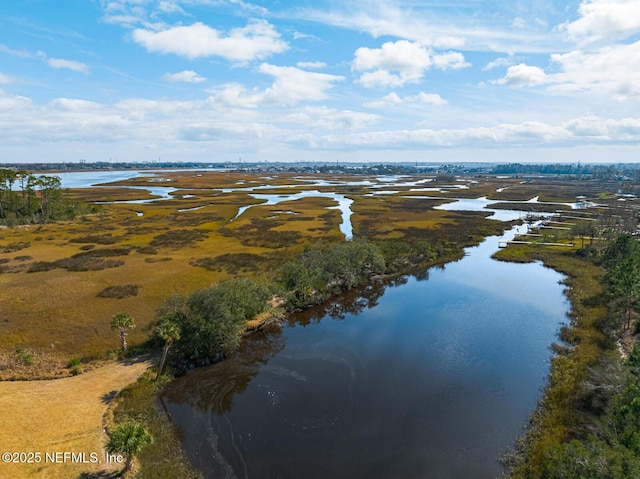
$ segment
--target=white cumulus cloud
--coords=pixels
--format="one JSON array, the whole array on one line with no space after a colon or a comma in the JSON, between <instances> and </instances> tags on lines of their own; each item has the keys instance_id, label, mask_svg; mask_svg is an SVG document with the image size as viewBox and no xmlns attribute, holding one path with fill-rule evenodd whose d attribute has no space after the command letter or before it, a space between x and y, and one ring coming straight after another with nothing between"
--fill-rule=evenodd
<instances>
[{"instance_id":1,"label":"white cumulus cloud","mask_svg":"<svg viewBox=\"0 0 640 479\"><path fill-rule=\"evenodd\" d=\"M358 81L362 85L366 87L373 87L400 86L406 83L414 83L421 80L427 70L433 67L445 70L450 69L458 69L470 66L465 60L463 54L456 52L449 52L442 54L436 54L429 48L417 42L412 42L405 40L401 40L394 42L386 42L380 48L374 49L363 47L357 49L351 67L354 72L363 72Z\"/></svg>"},{"instance_id":2,"label":"white cumulus cloud","mask_svg":"<svg viewBox=\"0 0 640 479\"><path fill-rule=\"evenodd\" d=\"M603 41L621 40L640 33L640 2L636 0L583 0L579 7L579 18L575 21L562 24L560 29L567 32L571 38L582 43L587 43Z\"/></svg>"},{"instance_id":3,"label":"white cumulus cloud","mask_svg":"<svg viewBox=\"0 0 640 479\"><path fill-rule=\"evenodd\" d=\"M549 89L553 92L584 92L608 95L620 100L632 98L640 99L640 41L630 44L622 44L607 46L592 52L586 52L579 50L563 54L556 54L551 57L553 63L561 70L552 76L553 85Z\"/></svg>"},{"instance_id":4,"label":"white cumulus cloud","mask_svg":"<svg viewBox=\"0 0 640 479\"><path fill-rule=\"evenodd\" d=\"M132 34L134 41L141 45L150 52L173 54L191 59L214 56L222 57L232 61L245 62L257 59L262 59L274 54L283 52L289 48L288 44L281 39L280 35L272 25L265 21L251 21L247 26L233 29L226 34L200 22L187 26L175 26L159 31L144 29L135 29Z\"/></svg>"},{"instance_id":5,"label":"white cumulus cloud","mask_svg":"<svg viewBox=\"0 0 640 479\"><path fill-rule=\"evenodd\" d=\"M547 80L547 76L541 68L534 66L530 66L522 63L517 65L509 67L504 78L497 80L497 84L516 87L537 86L544 84Z\"/></svg>"},{"instance_id":6,"label":"white cumulus cloud","mask_svg":"<svg viewBox=\"0 0 640 479\"><path fill-rule=\"evenodd\" d=\"M236 83L223 85L212 91L214 98L229 105L247 107L256 107L262 105L289 106L308 101L320 101L327 98L327 91L332 88L335 82L342 81L345 77L316 72L312 72L289 66L280 66L264 63L258 67L258 72L274 77L274 81L271 86L263 90L256 89L250 90Z\"/></svg>"},{"instance_id":7,"label":"white cumulus cloud","mask_svg":"<svg viewBox=\"0 0 640 479\"><path fill-rule=\"evenodd\" d=\"M190 70L185 70L180 72L174 73L166 73L163 77L166 81L171 82L200 83L205 81L206 79L198 74L194 71Z\"/></svg>"}]
</instances>

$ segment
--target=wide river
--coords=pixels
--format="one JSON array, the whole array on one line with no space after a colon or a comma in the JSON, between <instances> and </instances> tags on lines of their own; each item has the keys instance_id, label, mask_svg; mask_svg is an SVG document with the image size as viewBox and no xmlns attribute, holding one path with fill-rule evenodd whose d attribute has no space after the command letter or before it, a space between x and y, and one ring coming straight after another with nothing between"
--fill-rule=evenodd
<instances>
[{"instance_id":1,"label":"wide river","mask_svg":"<svg viewBox=\"0 0 640 479\"><path fill-rule=\"evenodd\" d=\"M538 264L510 264L490 259L497 246L499 237L489 237L478 247L468 248L465 258L421 277L372 286L322 307L293 316L283 328L271 328L251 336L237 356L212 366L196 370L173 382L161 399L162 405L183 434L183 445L191 462L209 478L368 478L438 478L473 479L494 478L500 475L499 458L513 443L536 404L548 371L551 345L568 311L561 275Z\"/></svg>"}]
</instances>

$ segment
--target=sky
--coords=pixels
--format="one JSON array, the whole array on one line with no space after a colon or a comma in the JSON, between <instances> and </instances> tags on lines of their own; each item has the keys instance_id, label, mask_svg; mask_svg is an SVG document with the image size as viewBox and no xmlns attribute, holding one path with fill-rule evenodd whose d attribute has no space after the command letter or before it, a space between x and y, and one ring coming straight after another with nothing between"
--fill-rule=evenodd
<instances>
[{"instance_id":1,"label":"sky","mask_svg":"<svg viewBox=\"0 0 640 479\"><path fill-rule=\"evenodd\" d=\"M0 163L26 162L135 161L267 162L274 161L343 162L640 162L640 0L434 0L306 0L300 1L188 0L3 0L0 4Z\"/></svg>"}]
</instances>

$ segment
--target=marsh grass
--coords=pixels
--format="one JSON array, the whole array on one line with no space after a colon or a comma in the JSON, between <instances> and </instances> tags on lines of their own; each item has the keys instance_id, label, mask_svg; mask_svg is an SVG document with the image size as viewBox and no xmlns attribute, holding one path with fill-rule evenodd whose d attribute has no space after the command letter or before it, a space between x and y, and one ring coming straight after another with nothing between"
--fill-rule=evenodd
<instances>
[{"instance_id":1,"label":"marsh grass","mask_svg":"<svg viewBox=\"0 0 640 479\"><path fill-rule=\"evenodd\" d=\"M30 348L18 348L14 351L0 351L0 380L45 379L50 379L67 376L70 374L65 369L65 363L62 357L49 351L40 351Z\"/></svg>"},{"instance_id":2,"label":"marsh grass","mask_svg":"<svg viewBox=\"0 0 640 479\"><path fill-rule=\"evenodd\" d=\"M526 435L521 438L518 448L507 458L513 479L539 477L541 465L552 449L574 437L581 435L588 416L578 405L583 392L583 385L591 369L604 357L613 353L615 343L602 332L608 312L602 284L603 271L599 267L577 254L575 249L569 251L533 245L511 245L493 255L496 259L519 262L541 261L547 266L567 275L565 292L571 302L570 321L560 332L560 337L568 347L559 346L553 349L557 353L552 359L547 386L535 412L531 416Z\"/></svg>"},{"instance_id":3,"label":"marsh grass","mask_svg":"<svg viewBox=\"0 0 640 479\"><path fill-rule=\"evenodd\" d=\"M152 372L148 372L135 383L120 392L111 411L106 415L105 422L108 428L112 427L116 424L120 424L132 421L144 424L149 430L153 438L153 444L143 449L137 456L139 468L135 479L195 479L203 477L192 468L182 451L179 432L171 422L170 418L156 407L156 401L162 387L162 382L154 381Z\"/></svg>"},{"instance_id":4,"label":"marsh grass","mask_svg":"<svg viewBox=\"0 0 640 479\"><path fill-rule=\"evenodd\" d=\"M247 173L169 172L163 174L173 180L166 185L183 188L169 203L125 204L103 205L103 211L78 221L0 229L0 271L11 274L0 274L0 351L10 355L20 346L59 356L62 366L71 357L102 357L117 344L117 338L108 327L108 319L122 309L133 315L139 326L129 337L132 346L145 340L156 309L168 297L175 293L187 294L239 273L254 276L266 275L278 264L294 257L312 244L342 240L340 211L333 209L337 202L325 197L310 197L273 205L264 205L244 192L222 193L220 188L272 185L276 191L289 184L296 184L295 190L309 189L309 185L294 174L273 175L270 179ZM341 188L353 201L351 219L356 237L378 240L396 239L407 242L424 241L434 247L453 252L509 225L486 220L481 212L468 214L436 210L432 207L460 196L477 197L494 192L497 187L517 188L521 198L530 198L536 195L535 186L519 185L519 179L482 181L467 190L452 190L435 199L409 199L394 195L362 196L370 191L363 187ZM106 287L125 284L138 285L138 296L126 296L113 301L98 296ZM90 190L92 200L103 201L123 188ZM319 179L339 181L364 179L317 175ZM178 213L177 208L206 204L206 208ZM240 206L255 205L233 221ZM323 191L336 191L340 184L317 188ZM138 195L141 190L123 191L123 196ZM141 179L141 184L157 186L158 182ZM199 197L181 198L187 191ZM32 259L15 260L18 255ZM17 244L23 251L15 254Z\"/></svg>"},{"instance_id":5,"label":"marsh grass","mask_svg":"<svg viewBox=\"0 0 640 479\"><path fill-rule=\"evenodd\" d=\"M81 256L77 257L65 258L54 262L55 266L73 272L98 271L110 268L116 268L125 264L123 260L104 260L100 258L92 256Z\"/></svg>"},{"instance_id":6,"label":"marsh grass","mask_svg":"<svg viewBox=\"0 0 640 479\"><path fill-rule=\"evenodd\" d=\"M3 252L1 253L10 253L18 251L24 249L28 248L30 245L30 241L25 241L27 242L18 242L10 243L4 247L1 251Z\"/></svg>"},{"instance_id":7,"label":"marsh grass","mask_svg":"<svg viewBox=\"0 0 640 479\"><path fill-rule=\"evenodd\" d=\"M99 292L97 296L103 298L111 298L120 299L124 298L138 295L138 285L132 284L127 284L125 285L118 285L110 286L106 288Z\"/></svg>"},{"instance_id":8,"label":"marsh grass","mask_svg":"<svg viewBox=\"0 0 640 479\"><path fill-rule=\"evenodd\" d=\"M269 258L266 258L262 255L247 253L228 253L213 257L200 258L193 261L194 265L208 270L221 272L225 271L230 274L234 275L239 273L256 272L262 271L266 263L270 262Z\"/></svg>"},{"instance_id":9,"label":"marsh grass","mask_svg":"<svg viewBox=\"0 0 640 479\"><path fill-rule=\"evenodd\" d=\"M171 230L159 235L155 236L149 244L153 247L164 247L174 249L178 249L193 246L198 241L202 241L208 237L208 233L203 230L192 230L181 229L177 230Z\"/></svg>"},{"instance_id":10,"label":"marsh grass","mask_svg":"<svg viewBox=\"0 0 640 479\"><path fill-rule=\"evenodd\" d=\"M74 238L70 238L69 242L74 243L92 243L104 245L109 245L118 243L122 239L115 237L113 237L111 233L104 233L106 234L92 235L87 235Z\"/></svg>"}]
</instances>

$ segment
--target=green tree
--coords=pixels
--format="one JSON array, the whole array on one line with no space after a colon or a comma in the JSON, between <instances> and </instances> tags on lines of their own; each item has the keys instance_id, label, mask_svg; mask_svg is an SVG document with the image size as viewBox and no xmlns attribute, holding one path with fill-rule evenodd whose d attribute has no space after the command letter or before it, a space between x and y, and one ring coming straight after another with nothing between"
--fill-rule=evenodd
<instances>
[{"instance_id":1,"label":"green tree","mask_svg":"<svg viewBox=\"0 0 640 479\"><path fill-rule=\"evenodd\" d=\"M185 303L184 298L179 295L174 295L164 302L156 314L155 334L165 341L163 351L156 378L157 379L161 376L169 350L174 343L180 339L181 335L181 323L184 323L185 313L184 309Z\"/></svg>"},{"instance_id":2,"label":"green tree","mask_svg":"<svg viewBox=\"0 0 640 479\"><path fill-rule=\"evenodd\" d=\"M209 288L197 291L186 298L179 295L175 295L166 300L156 314L158 326L168 321L176 325L178 330L169 331L168 324L162 325L167 327L163 334L171 335L170 344L166 342L167 336L158 335L165 339L165 347L172 348L173 356L180 361L190 361L228 352L239 344L243 323L264 311L272 294L269 287L252 279L239 277L218 282Z\"/></svg>"},{"instance_id":3,"label":"green tree","mask_svg":"<svg viewBox=\"0 0 640 479\"><path fill-rule=\"evenodd\" d=\"M127 346L126 337L127 334L126 329L135 329L135 322L133 317L125 313L119 313L114 315L111 321L110 325L112 330L118 330L120 334L122 348L123 352L127 350Z\"/></svg>"},{"instance_id":4,"label":"green tree","mask_svg":"<svg viewBox=\"0 0 640 479\"><path fill-rule=\"evenodd\" d=\"M612 309L626 322L626 328L631 324L632 314L638 307L640 300L640 243L633 237L629 235L621 235L608 244L603 254L603 265L606 270L605 278L611 300Z\"/></svg>"},{"instance_id":5,"label":"green tree","mask_svg":"<svg viewBox=\"0 0 640 479\"><path fill-rule=\"evenodd\" d=\"M126 423L119 426L114 430L108 433L109 439L106 445L106 449L109 454L122 454L126 459L125 468L125 472L133 470L133 463L135 455L139 453L146 445L152 443L153 439L147 428L140 424L136 423Z\"/></svg>"}]
</instances>

